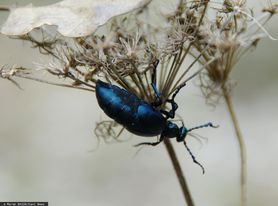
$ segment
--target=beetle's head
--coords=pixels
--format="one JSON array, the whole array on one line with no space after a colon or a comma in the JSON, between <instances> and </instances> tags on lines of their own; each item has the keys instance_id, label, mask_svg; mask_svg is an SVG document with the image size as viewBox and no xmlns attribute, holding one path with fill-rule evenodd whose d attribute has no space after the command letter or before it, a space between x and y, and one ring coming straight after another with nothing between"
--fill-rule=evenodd
<instances>
[{"instance_id":1,"label":"beetle's head","mask_svg":"<svg viewBox=\"0 0 278 206\"><path fill-rule=\"evenodd\" d=\"M184 141L185 138L188 132L187 128L183 126L182 125L179 129L179 134L176 138L177 142L181 142Z\"/></svg>"},{"instance_id":2,"label":"beetle's head","mask_svg":"<svg viewBox=\"0 0 278 206\"><path fill-rule=\"evenodd\" d=\"M187 129L182 123L182 126L180 127L176 126L178 125L170 121L167 121L167 124L162 134L162 137L175 138L176 138L177 142L183 142L187 150L195 163L199 165L204 173L204 168L196 159L190 150L187 146L185 139L188 132L192 131L192 130L204 127L212 126L214 126L210 123L196 127L189 129Z\"/></svg>"},{"instance_id":3,"label":"beetle's head","mask_svg":"<svg viewBox=\"0 0 278 206\"><path fill-rule=\"evenodd\" d=\"M166 126L165 130L164 130L162 135L169 138L176 138L177 142L181 142L184 141L185 138L188 132L188 129L183 125L180 127L176 126L178 125L170 121L168 121Z\"/></svg>"}]
</instances>

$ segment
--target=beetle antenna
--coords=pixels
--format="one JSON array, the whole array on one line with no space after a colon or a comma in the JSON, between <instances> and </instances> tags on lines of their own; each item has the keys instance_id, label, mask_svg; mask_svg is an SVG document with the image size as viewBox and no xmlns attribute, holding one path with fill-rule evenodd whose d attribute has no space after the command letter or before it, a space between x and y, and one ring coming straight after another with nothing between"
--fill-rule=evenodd
<instances>
[{"instance_id":1,"label":"beetle antenna","mask_svg":"<svg viewBox=\"0 0 278 206\"><path fill-rule=\"evenodd\" d=\"M183 141L185 146L191 157L194 163L200 166L202 170L203 175L205 172L205 170L201 163L198 162L193 154L187 145L185 141Z\"/></svg>"},{"instance_id":2,"label":"beetle antenna","mask_svg":"<svg viewBox=\"0 0 278 206\"><path fill-rule=\"evenodd\" d=\"M213 125L210 121L209 123L198 126L188 129L188 132L190 132L190 131L202 128L207 127L217 128L220 126L216 125Z\"/></svg>"}]
</instances>

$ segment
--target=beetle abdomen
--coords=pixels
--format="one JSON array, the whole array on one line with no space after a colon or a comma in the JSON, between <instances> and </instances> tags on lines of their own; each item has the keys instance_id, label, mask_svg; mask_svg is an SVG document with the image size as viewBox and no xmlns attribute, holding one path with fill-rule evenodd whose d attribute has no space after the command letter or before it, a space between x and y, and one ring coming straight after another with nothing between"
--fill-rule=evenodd
<instances>
[{"instance_id":1,"label":"beetle abdomen","mask_svg":"<svg viewBox=\"0 0 278 206\"><path fill-rule=\"evenodd\" d=\"M121 124L129 131L137 135L144 136L155 136L161 134L165 127L166 123L166 119L161 113L157 111L149 104L142 100L138 98L133 94L129 92L114 85L108 84L99 80L98 80L96 84L96 95L99 105L106 114L120 124Z\"/></svg>"}]
</instances>

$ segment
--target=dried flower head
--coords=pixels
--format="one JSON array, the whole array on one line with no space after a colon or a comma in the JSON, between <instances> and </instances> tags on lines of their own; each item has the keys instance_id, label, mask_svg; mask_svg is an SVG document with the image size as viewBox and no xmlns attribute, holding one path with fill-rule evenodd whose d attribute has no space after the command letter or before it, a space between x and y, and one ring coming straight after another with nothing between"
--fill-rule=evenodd
<instances>
[{"instance_id":1,"label":"dried flower head","mask_svg":"<svg viewBox=\"0 0 278 206\"><path fill-rule=\"evenodd\" d=\"M203 93L208 100L213 102L221 97L223 93L229 93L232 85L229 76L236 63L249 51L256 47L259 41L264 37L268 37L273 40L275 40L264 27L264 26L277 11L277 5L272 5L269 1L269 7L263 8L261 16L254 16L254 12L250 9L247 8L246 1L239 0L237 1L233 1L225 0L222 5L211 3L215 10L214 15L214 19L210 18L205 18L199 29L198 34L199 39L194 46L198 50L197 54L193 53L195 57L201 52L203 51L202 56L199 60L200 64L205 64L217 55L220 56L206 67L206 72L200 75L201 87Z\"/></svg>"},{"instance_id":2,"label":"dried flower head","mask_svg":"<svg viewBox=\"0 0 278 206\"><path fill-rule=\"evenodd\" d=\"M195 0L191 1L179 0L175 9L160 17L160 23L151 24L151 20L144 18L145 14L150 11L147 5L132 13L115 18L108 24L93 34L86 36L81 35L73 28L68 28L72 25L67 23L67 31L73 31L70 36L75 36L75 38L69 38L59 35L45 26L17 37L18 38L32 43L33 48L38 49L41 54L50 57L49 63L36 63L36 69L29 69L21 67L0 67L0 77L11 81L18 86L13 77L26 78L54 85L75 88L94 92L97 79L103 79L107 82L119 85L149 103L155 103L156 99L155 91L151 86L152 81L156 84L162 103L159 109L167 107L167 99L190 80L200 74L200 82L202 91L208 101L215 101L224 94L232 118L237 135L241 153L241 192L242 206L246 201L246 159L244 143L232 108L230 100L227 96L231 88L230 73L240 58L257 45L264 36L274 39L263 26L277 13L278 6L268 1L268 6L263 8L260 16L254 14L253 10L247 8L246 0L225 0L221 2L206 0ZM95 131L96 136L107 142L118 139L123 130L122 126L110 120L97 122ZM170 143L165 140L166 146L176 169L188 205L193 205L183 177L181 170ZM53 82L48 81L46 77L41 79L36 76L35 71L47 73L58 78ZM94 29L85 26L85 34L91 33ZM63 2L77 3L76 2L64 0ZM140 0L136 2L150 2L145 0ZM195 158L189 150L194 162ZM78 24L80 18L75 18ZM82 1L88 4L89 0ZM60 21L54 24L59 26ZM81 13L79 8L77 13ZM101 24L97 23L97 27Z\"/></svg>"},{"instance_id":3,"label":"dried flower head","mask_svg":"<svg viewBox=\"0 0 278 206\"><path fill-rule=\"evenodd\" d=\"M230 87L229 75L233 67L245 53L256 46L259 40L265 36L271 37L263 26L276 12L278 6L270 4L264 8L262 16L255 18L252 10L248 10L245 1L240 0L234 1L226 0L221 3L210 2L206 0L198 1L186 1L180 0L175 9L162 17L157 27L152 25L148 20L143 18L145 13L150 11L145 7L141 8L139 12L135 12L116 18L96 33L85 37L67 38L52 32L49 28L43 27L18 37L23 40L32 42L34 48L38 48L42 55L49 55L52 59L46 64L38 63L36 70L45 71L59 78L56 83L35 77L33 72L21 74L14 72L9 77L10 81L14 76L32 79L56 85L76 88L85 90L94 91L97 79L104 79L109 82L117 84L150 103L155 101L155 95L150 82L155 81L163 102L162 107L164 107L167 99L176 89L206 69L200 76L202 90L207 98L221 95L223 90L228 91ZM64 82L60 82L61 77Z\"/></svg>"}]
</instances>

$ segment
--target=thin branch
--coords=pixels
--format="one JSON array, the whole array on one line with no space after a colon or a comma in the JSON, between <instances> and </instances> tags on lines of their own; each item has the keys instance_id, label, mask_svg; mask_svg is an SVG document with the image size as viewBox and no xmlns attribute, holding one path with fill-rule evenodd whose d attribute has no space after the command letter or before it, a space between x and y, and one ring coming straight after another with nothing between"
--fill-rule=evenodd
<instances>
[{"instance_id":1,"label":"thin branch","mask_svg":"<svg viewBox=\"0 0 278 206\"><path fill-rule=\"evenodd\" d=\"M185 178L182 170L180 165L173 147L169 139L167 138L165 138L164 141L164 143L166 147L168 153L170 157L178 179L183 193L183 195L187 204L187 206L194 206L194 203Z\"/></svg>"},{"instance_id":2,"label":"thin branch","mask_svg":"<svg viewBox=\"0 0 278 206\"><path fill-rule=\"evenodd\" d=\"M59 83L53 82L47 80L41 79L34 77L24 76L20 75L16 75L16 77L24 78L27 79L43 83L56 86L65 87L77 89L87 91L94 92L94 90L92 89L85 88L73 85Z\"/></svg>"},{"instance_id":3,"label":"thin branch","mask_svg":"<svg viewBox=\"0 0 278 206\"><path fill-rule=\"evenodd\" d=\"M231 99L229 94L225 88L222 88L224 97L230 116L233 123L234 128L239 146L240 150L240 184L241 192L240 190L241 195L241 199L240 197L241 202L241 206L246 206L247 200L247 159L246 148L243 137L240 130L238 121L235 114L232 104Z\"/></svg>"}]
</instances>

